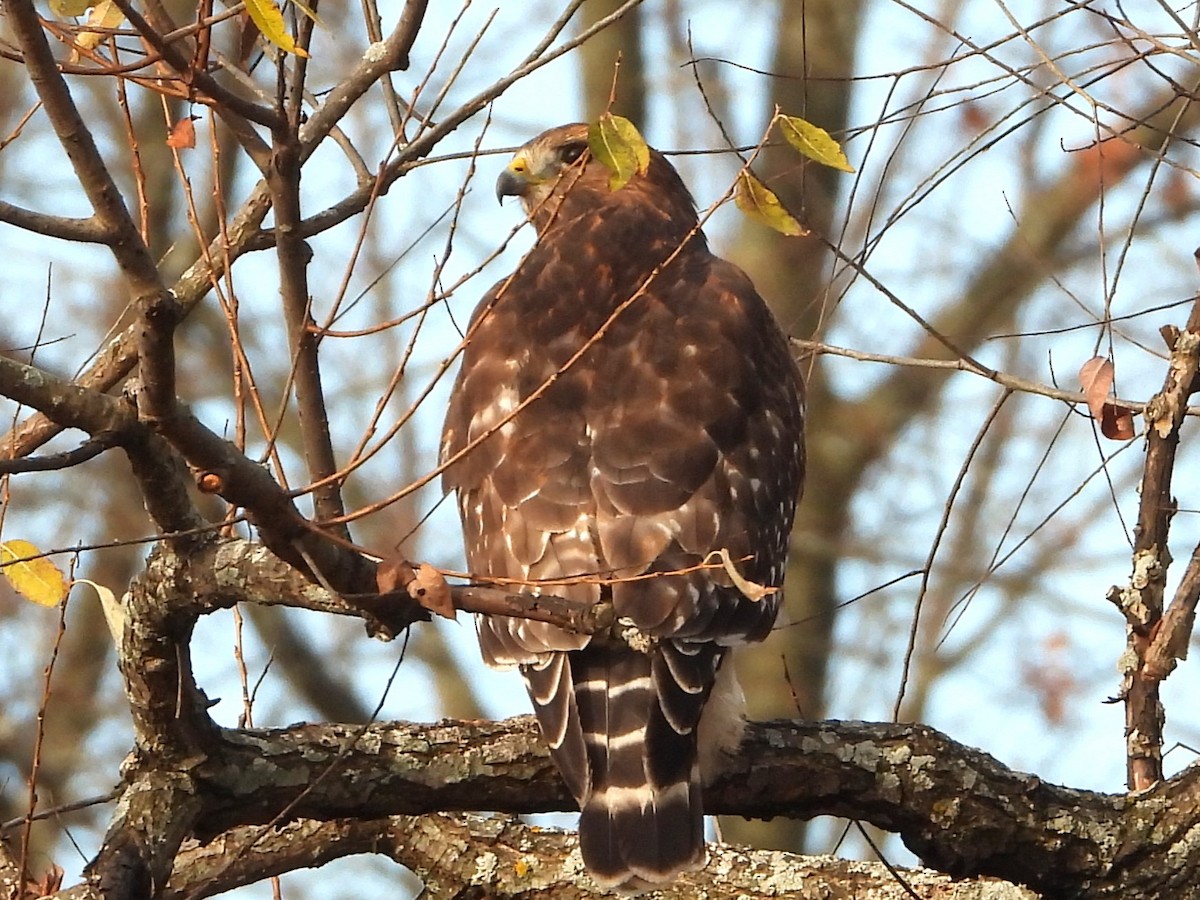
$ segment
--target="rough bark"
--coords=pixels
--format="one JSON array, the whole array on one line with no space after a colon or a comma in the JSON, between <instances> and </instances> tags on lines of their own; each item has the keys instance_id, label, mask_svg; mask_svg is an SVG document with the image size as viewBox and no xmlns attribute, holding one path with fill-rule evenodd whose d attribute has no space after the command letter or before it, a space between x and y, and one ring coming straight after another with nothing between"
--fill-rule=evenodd
<instances>
[{"instance_id":1,"label":"rough bark","mask_svg":"<svg viewBox=\"0 0 1200 900\"><path fill-rule=\"evenodd\" d=\"M90 868L92 888L120 898L145 896L149 886L193 875L178 872L187 839L232 841L253 825L272 830L307 820L359 824L392 817L481 810L520 814L572 809L572 803L529 717L500 722L378 723L365 726L306 724L275 730L221 729L213 723L188 667L188 639L198 615L233 602L282 602L277 577L260 578L261 549L241 541L225 541L215 550L200 542L192 552L160 549L127 598L125 624L118 652L135 727L136 750L124 769L123 790L101 851ZM750 726L742 750L705 796L709 812L762 818L837 815L855 818L897 833L926 863L953 877L997 876L1052 897L1166 897L1200 879L1200 769L1194 768L1136 795L1108 795L1060 787L1009 769L991 757L923 725L778 721ZM698 877L697 885L723 885L728 870L718 865ZM249 844L231 864L271 866ZM779 866L782 858L759 854L753 872ZM431 879L453 879L454 867L423 873ZM406 842L432 825L407 824ZM499 847L527 839L495 835ZM429 864L416 852L409 860L419 870ZM551 850L531 850L534 859L550 860ZM317 606L316 587L302 605Z\"/></svg>"}]
</instances>

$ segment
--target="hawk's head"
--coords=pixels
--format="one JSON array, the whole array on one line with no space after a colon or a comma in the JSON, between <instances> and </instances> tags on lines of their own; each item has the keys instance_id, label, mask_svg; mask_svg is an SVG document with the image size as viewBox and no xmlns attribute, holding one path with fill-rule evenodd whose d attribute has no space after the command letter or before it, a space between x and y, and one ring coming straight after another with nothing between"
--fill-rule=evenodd
<instances>
[{"instance_id":1,"label":"hawk's head","mask_svg":"<svg viewBox=\"0 0 1200 900\"><path fill-rule=\"evenodd\" d=\"M553 128L537 136L520 148L496 181L497 197L517 196L540 234L556 219L620 206L627 210L637 207L656 219L669 220L688 229L696 222L695 208L690 194L670 163L657 151L651 150L649 167L644 174L637 174L623 187L614 191L609 186L611 171L588 152L588 124L574 123Z\"/></svg>"},{"instance_id":2,"label":"hawk's head","mask_svg":"<svg viewBox=\"0 0 1200 900\"><path fill-rule=\"evenodd\" d=\"M573 180L582 176L589 167L594 170L604 168L591 160L588 151L587 124L577 123L554 128L541 134L520 148L496 181L497 198L502 201L505 196L518 196L527 213L544 203L562 179Z\"/></svg>"}]
</instances>

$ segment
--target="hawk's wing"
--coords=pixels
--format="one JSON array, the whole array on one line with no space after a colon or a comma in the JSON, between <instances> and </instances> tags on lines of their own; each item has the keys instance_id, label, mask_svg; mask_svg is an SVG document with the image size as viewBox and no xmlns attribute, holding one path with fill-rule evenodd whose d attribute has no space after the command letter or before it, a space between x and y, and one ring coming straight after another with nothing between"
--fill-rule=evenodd
<instances>
[{"instance_id":1,"label":"hawk's wing","mask_svg":"<svg viewBox=\"0 0 1200 900\"><path fill-rule=\"evenodd\" d=\"M703 861L703 823L696 732L729 645L766 636L780 603L777 592L755 601L743 595L723 569L702 567L710 551L726 550L746 579L772 588L780 584L803 465L799 378L782 333L743 272L710 254L702 236L672 222L665 211L690 207L690 199L667 163L656 156L646 182L668 171L684 200L660 206L636 195L640 181L599 201L607 208L564 213L561 225L542 222L539 242L512 276L489 291L473 318L443 437L444 483L458 493L469 569L476 576L528 579L532 588L590 603L608 594L621 621L644 637L632 647L617 633L580 637L543 623L500 617L479 619L483 658L492 665L520 665L553 756L582 809L581 845L588 868L601 884L634 886L659 883Z\"/></svg>"},{"instance_id":2,"label":"hawk's wing","mask_svg":"<svg viewBox=\"0 0 1200 900\"><path fill-rule=\"evenodd\" d=\"M551 303L587 307L593 285L579 283L571 260L558 257L492 289L478 309L444 429L442 457L449 460L483 438L446 472L444 484L458 493L469 567L472 574L539 581L592 575L592 581L547 585L544 591L591 603L601 596L594 578L616 579L696 568L715 550L726 550L748 581L779 586L803 463L802 420L794 361L769 312L741 270L705 252L698 266L667 268L579 359L566 364L595 331L556 320ZM652 634L727 643L761 639L775 617L778 596L750 602L721 569L703 568L684 575L614 583L611 588L617 612ZM481 621L486 661L498 665L532 662L547 650L580 648L587 641L541 623L510 618Z\"/></svg>"}]
</instances>

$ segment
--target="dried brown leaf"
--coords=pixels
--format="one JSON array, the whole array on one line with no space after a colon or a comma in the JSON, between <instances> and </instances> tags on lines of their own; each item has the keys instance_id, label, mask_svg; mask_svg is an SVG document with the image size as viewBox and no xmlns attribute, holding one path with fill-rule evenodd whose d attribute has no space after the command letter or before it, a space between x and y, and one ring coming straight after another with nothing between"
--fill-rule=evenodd
<instances>
[{"instance_id":1,"label":"dried brown leaf","mask_svg":"<svg viewBox=\"0 0 1200 900\"><path fill-rule=\"evenodd\" d=\"M406 559L397 555L382 560L376 569L376 582L379 593L384 594L407 590L408 585L417 576L413 567Z\"/></svg>"},{"instance_id":2,"label":"dried brown leaf","mask_svg":"<svg viewBox=\"0 0 1200 900\"><path fill-rule=\"evenodd\" d=\"M52 864L38 879L27 878L25 888L26 896L39 898L51 896L61 889L64 873L64 869L56 864Z\"/></svg>"},{"instance_id":3,"label":"dried brown leaf","mask_svg":"<svg viewBox=\"0 0 1200 900\"><path fill-rule=\"evenodd\" d=\"M416 571L415 576L407 585L408 594L423 607L438 615L456 621L456 610L454 606L449 585L440 571L429 563L420 563Z\"/></svg>"},{"instance_id":4,"label":"dried brown leaf","mask_svg":"<svg viewBox=\"0 0 1200 900\"><path fill-rule=\"evenodd\" d=\"M1101 433L1107 438L1115 440L1131 440L1135 435L1135 430L1132 412L1128 409L1111 403L1104 403L1100 421Z\"/></svg>"},{"instance_id":5,"label":"dried brown leaf","mask_svg":"<svg viewBox=\"0 0 1200 900\"><path fill-rule=\"evenodd\" d=\"M1093 419L1099 424L1102 435L1112 440L1130 440L1135 436L1135 430L1131 411L1110 402L1110 395L1115 375L1115 368L1113 362L1106 358L1097 356L1084 363L1079 372L1080 383Z\"/></svg>"},{"instance_id":6,"label":"dried brown leaf","mask_svg":"<svg viewBox=\"0 0 1200 900\"><path fill-rule=\"evenodd\" d=\"M196 144L196 137L193 117L187 116L176 122L166 140L167 146L176 149L193 149Z\"/></svg>"},{"instance_id":7,"label":"dried brown leaf","mask_svg":"<svg viewBox=\"0 0 1200 900\"><path fill-rule=\"evenodd\" d=\"M1103 409L1109 397L1115 374L1115 369L1111 360L1097 356L1084 363L1079 372L1079 380L1093 418L1100 422Z\"/></svg>"}]
</instances>

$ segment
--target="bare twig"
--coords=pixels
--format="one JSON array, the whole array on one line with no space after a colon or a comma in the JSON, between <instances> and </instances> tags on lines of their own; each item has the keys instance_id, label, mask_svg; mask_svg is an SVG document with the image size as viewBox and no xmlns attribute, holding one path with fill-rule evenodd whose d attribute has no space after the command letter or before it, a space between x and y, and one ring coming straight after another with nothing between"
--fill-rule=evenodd
<instances>
[{"instance_id":1,"label":"bare twig","mask_svg":"<svg viewBox=\"0 0 1200 900\"><path fill-rule=\"evenodd\" d=\"M1064 390L1050 385L980 366L967 359L944 359L911 357L876 353L831 345L821 341L809 340L792 337L789 342L803 354L830 355L856 360L904 367L959 371L981 377L1016 392L1037 395L1069 403L1086 405L1088 399L1082 392ZM1141 413L1146 407L1148 402L1111 397L1107 402L1119 407ZM1200 415L1200 408L1186 408L1186 415Z\"/></svg>"}]
</instances>

